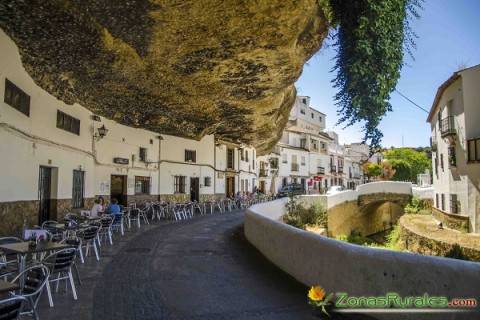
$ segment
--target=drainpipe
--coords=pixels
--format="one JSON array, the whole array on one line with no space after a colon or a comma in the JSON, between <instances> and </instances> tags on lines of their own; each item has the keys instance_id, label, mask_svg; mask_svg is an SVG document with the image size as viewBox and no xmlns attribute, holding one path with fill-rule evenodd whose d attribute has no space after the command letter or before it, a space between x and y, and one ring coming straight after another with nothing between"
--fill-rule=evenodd
<instances>
[{"instance_id":1,"label":"drainpipe","mask_svg":"<svg viewBox=\"0 0 480 320\"><path fill-rule=\"evenodd\" d=\"M214 161L213 165L214 171L214 180L213 178L214 186L214 198L216 198L216 173L217 175L216 168L216 143L214 138L214 145L213 143L214 151Z\"/></svg>"},{"instance_id":2,"label":"drainpipe","mask_svg":"<svg viewBox=\"0 0 480 320\"><path fill-rule=\"evenodd\" d=\"M158 163L158 198L160 202L161 186L161 142L165 139L160 135L157 137L159 141L159 146Z\"/></svg>"}]
</instances>

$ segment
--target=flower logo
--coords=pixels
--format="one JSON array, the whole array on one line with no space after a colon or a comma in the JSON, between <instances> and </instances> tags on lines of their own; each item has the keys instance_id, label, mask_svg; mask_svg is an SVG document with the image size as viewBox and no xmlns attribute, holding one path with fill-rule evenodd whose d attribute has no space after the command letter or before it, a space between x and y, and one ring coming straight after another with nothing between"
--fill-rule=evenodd
<instances>
[{"instance_id":1,"label":"flower logo","mask_svg":"<svg viewBox=\"0 0 480 320\"><path fill-rule=\"evenodd\" d=\"M319 286L314 286L309 290L308 295L309 299L313 301L322 301L325 297L325 292L323 288Z\"/></svg>"},{"instance_id":2,"label":"flower logo","mask_svg":"<svg viewBox=\"0 0 480 320\"><path fill-rule=\"evenodd\" d=\"M330 316L328 312L327 311L326 307L331 307L331 299L334 297L333 293L331 293L327 296L325 291L322 287L317 285L318 286L312 286L308 292L309 304L317 308L321 308L322 312L328 316Z\"/></svg>"}]
</instances>

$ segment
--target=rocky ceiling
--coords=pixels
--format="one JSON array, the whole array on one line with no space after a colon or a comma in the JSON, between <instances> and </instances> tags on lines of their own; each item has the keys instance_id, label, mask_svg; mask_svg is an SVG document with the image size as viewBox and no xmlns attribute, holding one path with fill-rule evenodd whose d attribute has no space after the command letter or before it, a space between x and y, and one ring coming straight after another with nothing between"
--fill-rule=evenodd
<instances>
[{"instance_id":1,"label":"rocky ceiling","mask_svg":"<svg viewBox=\"0 0 480 320\"><path fill-rule=\"evenodd\" d=\"M319 48L327 33L328 23L316 0L140 0L134 1L104 0L1 0L0 5L0 27L17 43L24 66L37 84L58 98L70 104L78 102L95 113L128 125L152 130L156 132L198 138L213 133L225 141L250 143L258 148L260 154L270 149L280 136L296 94L294 83L301 73L303 65Z\"/></svg>"}]
</instances>

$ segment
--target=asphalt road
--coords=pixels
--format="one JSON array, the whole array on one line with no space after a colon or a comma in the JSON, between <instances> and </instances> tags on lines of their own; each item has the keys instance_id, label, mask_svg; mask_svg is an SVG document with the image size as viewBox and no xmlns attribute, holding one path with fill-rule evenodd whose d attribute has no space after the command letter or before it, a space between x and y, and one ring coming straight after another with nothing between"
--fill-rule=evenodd
<instances>
[{"instance_id":1,"label":"asphalt road","mask_svg":"<svg viewBox=\"0 0 480 320\"><path fill-rule=\"evenodd\" d=\"M78 289L79 300L74 301L70 293L60 292L54 295L55 308L48 308L44 296L41 304L40 319L100 319L104 320L159 319L211 320L224 319L270 319L280 320L317 319L307 303L307 288L272 265L243 238L243 211L220 215L205 216L178 223L158 223L130 232L124 238L117 238L113 247L105 244L102 248L102 256L100 264L92 257L88 257L86 264L79 267L83 283Z\"/></svg>"}]
</instances>

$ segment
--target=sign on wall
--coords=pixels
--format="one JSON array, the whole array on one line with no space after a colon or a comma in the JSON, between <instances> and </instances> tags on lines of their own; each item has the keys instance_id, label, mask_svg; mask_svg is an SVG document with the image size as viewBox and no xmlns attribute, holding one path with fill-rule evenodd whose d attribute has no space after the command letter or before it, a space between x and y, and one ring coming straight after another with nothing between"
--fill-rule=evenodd
<instances>
[{"instance_id":1,"label":"sign on wall","mask_svg":"<svg viewBox=\"0 0 480 320\"><path fill-rule=\"evenodd\" d=\"M113 162L117 164L119 164L128 165L129 163L129 159L125 158L115 157L114 159L113 157Z\"/></svg>"}]
</instances>

